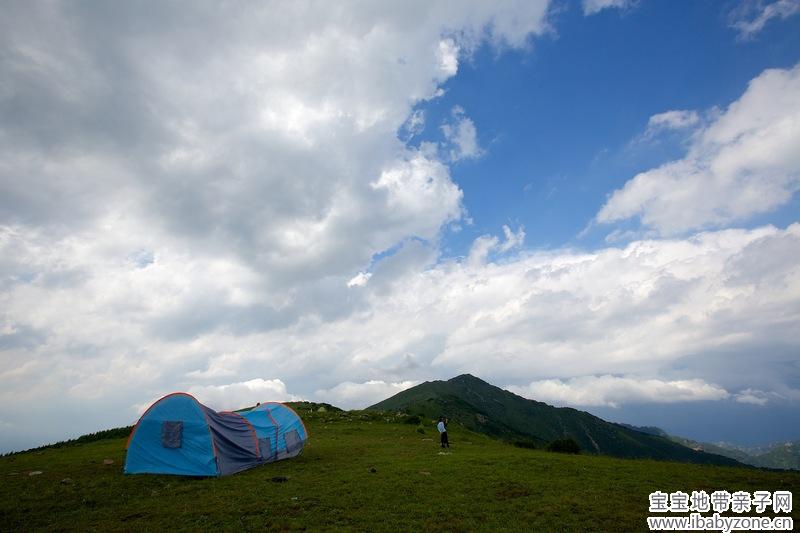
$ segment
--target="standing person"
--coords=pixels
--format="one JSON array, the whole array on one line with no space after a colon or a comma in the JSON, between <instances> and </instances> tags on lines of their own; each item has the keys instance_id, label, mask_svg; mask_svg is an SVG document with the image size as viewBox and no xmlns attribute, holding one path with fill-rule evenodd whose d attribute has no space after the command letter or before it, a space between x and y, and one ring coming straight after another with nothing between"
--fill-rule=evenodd
<instances>
[{"instance_id":1,"label":"standing person","mask_svg":"<svg viewBox=\"0 0 800 533\"><path fill-rule=\"evenodd\" d=\"M444 417L440 417L439 421L437 425L437 428L440 434L440 440L442 448L449 448L449 443L447 431L447 422L448 420Z\"/></svg>"}]
</instances>

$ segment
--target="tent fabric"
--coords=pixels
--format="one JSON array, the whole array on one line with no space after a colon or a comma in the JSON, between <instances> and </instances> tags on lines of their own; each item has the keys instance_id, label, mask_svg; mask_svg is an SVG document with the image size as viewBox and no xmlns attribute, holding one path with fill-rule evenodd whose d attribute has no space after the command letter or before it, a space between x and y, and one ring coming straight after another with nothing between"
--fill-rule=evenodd
<instances>
[{"instance_id":1,"label":"tent fabric","mask_svg":"<svg viewBox=\"0 0 800 533\"><path fill-rule=\"evenodd\" d=\"M271 417L269 411L262 410L256 411L252 410L239 413L246 418L255 429L259 445L261 456L265 461L270 461L275 460L274 454L277 450L279 427L278 423Z\"/></svg>"},{"instance_id":2,"label":"tent fabric","mask_svg":"<svg viewBox=\"0 0 800 533\"><path fill-rule=\"evenodd\" d=\"M197 476L220 476L216 458L215 444L201 404L191 396L181 393L166 396L154 403L142 416L133 430L129 441L124 473L156 473ZM162 433L164 426L175 422L182 422L181 426L180 447L176 448L162 446Z\"/></svg>"},{"instance_id":3,"label":"tent fabric","mask_svg":"<svg viewBox=\"0 0 800 533\"><path fill-rule=\"evenodd\" d=\"M276 402L268 402L239 413L252 424L255 429L259 442L269 443L269 456L262 455L265 461L270 462L294 457L300 454L308 437L308 433L301 419L294 410L284 404Z\"/></svg>"},{"instance_id":4,"label":"tent fabric","mask_svg":"<svg viewBox=\"0 0 800 533\"><path fill-rule=\"evenodd\" d=\"M152 473L197 476L221 476L233 474L267 462L294 456L300 453L306 435L304 426L300 445L290 436L290 447L286 445L286 430L291 431L298 425L302 428L302 422L293 410L281 404L270 403L270 409L258 411L249 419L247 413L217 412L203 405L192 396L184 393L173 393L158 400L144 413L134 428L129 439L125 467L125 474Z\"/></svg>"},{"instance_id":5,"label":"tent fabric","mask_svg":"<svg viewBox=\"0 0 800 533\"><path fill-rule=\"evenodd\" d=\"M262 463L254 430L247 420L234 413L218 413L207 407L203 406L214 440L217 453L217 459L220 475L230 475L257 466Z\"/></svg>"}]
</instances>

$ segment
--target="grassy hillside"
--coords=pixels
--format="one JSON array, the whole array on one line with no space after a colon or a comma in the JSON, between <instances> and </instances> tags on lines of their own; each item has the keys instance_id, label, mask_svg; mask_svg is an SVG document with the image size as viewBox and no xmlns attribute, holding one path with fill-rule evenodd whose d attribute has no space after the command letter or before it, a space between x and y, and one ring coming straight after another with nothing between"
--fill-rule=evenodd
<instances>
[{"instance_id":1,"label":"grassy hillside","mask_svg":"<svg viewBox=\"0 0 800 533\"><path fill-rule=\"evenodd\" d=\"M529 441L541 447L557 439L570 438L576 441L584 452L631 458L647 458L684 461L705 464L735 465L739 463L730 458L696 451L661 436L641 432L621 425L608 422L586 412L570 408L556 408L545 403L526 399L487 383L471 375L464 375L445 381L426 382L406 390L374 405L370 409L403 411L432 418L445 415L471 430L508 440L520 440Z\"/></svg>"},{"instance_id":2,"label":"grassy hillside","mask_svg":"<svg viewBox=\"0 0 800 533\"><path fill-rule=\"evenodd\" d=\"M312 435L305 452L296 459L266 465L230 477L201 479L150 475L124 476L124 437L0 457L0 530L14 530L246 530L281 529L428 530L623 531L645 531L648 495L651 491L731 490L790 490L800 495L800 473L612 458L600 456L571 456L514 447L453 425L451 429L452 453L441 456L431 420L420 426L404 423L409 418L381 412L301 412ZM285 482L271 481L283 475Z\"/></svg>"}]
</instances>

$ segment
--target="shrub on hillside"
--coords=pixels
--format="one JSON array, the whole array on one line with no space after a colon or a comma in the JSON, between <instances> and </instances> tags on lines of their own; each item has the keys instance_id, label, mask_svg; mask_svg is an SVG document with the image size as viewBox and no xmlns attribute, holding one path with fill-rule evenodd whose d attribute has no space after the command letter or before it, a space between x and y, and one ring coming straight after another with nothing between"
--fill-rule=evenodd
<instances>
[{"instance_id":1,"label":"shrub on hillside","mask_svg":"<svg viewBox=\"0 0 800 533\"><path fill-rule=\"evenodd\" d=\"M553 452L561 453L578 454L580 453L580 447L576 441L570 438L564 439L559 439L552 442L547 446L547 450Z\"/></svg>"},{"instance_id":2,"label":"shrub on hillside","mask_svg":"<svg viewBox=\"0 0 800 533\"><path fill-rule=\"evenodd\" d=\"M405 424L416 425L420 424L421 420L419 416L417 415L412 415L405 418L404 421Z\"/></svg>"}]
</instances>

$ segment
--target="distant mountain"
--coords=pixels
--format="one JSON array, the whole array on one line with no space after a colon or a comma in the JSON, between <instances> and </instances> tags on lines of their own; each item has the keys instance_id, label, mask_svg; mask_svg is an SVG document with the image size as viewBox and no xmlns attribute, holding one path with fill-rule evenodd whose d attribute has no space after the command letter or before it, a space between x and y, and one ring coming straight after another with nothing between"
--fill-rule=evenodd
<instances>
[{"instance_id":1,"label":"distant mountain","mask_svg":"<svg viewBox=\"0 0 800 533\"><path fill-rule=\"evenodd\" d=\"M368 408L376 410L401 411L433 418L443 415L471 430L510 441L523 441L541 447L557 439L572 438L586 453L635 458L645 458L726 465L740 465L735 459L693 450L662 436L650 434L606 421L586 412L570 408L559 408L537 401L526 399L490 384L469 374L464 374L446 381L426 382L401 392Z\"/></svg>"},{"instance_id":2,"label":"distant mountain","mask_svg":"<svg viewBox=\"0 0 800 533\"><path fill-rule=\"evenodd\" d=\"M727 457L734 459L742 463L754 466L767 468L800 470L800 440L794 441L784 441L767 445L750 447L740 446L722 442L718 443L708 443L671 435L659 428L653 427L639 427L622 424L631 429L650 434L656 434L695 450Z\"/></svg>"},{"instance_id":3,"label":"distant mountain","mask_svg":"<svg viewBox=\"0 0 800 533\"><path fill-rule=\"evenodd\" d=\"M753 459L752 465L774 468L800 470L800 440L777 443L772 445L766 450L761 453L756 453L756 449L750 452Z\"/></svg>"}]
</instances>

